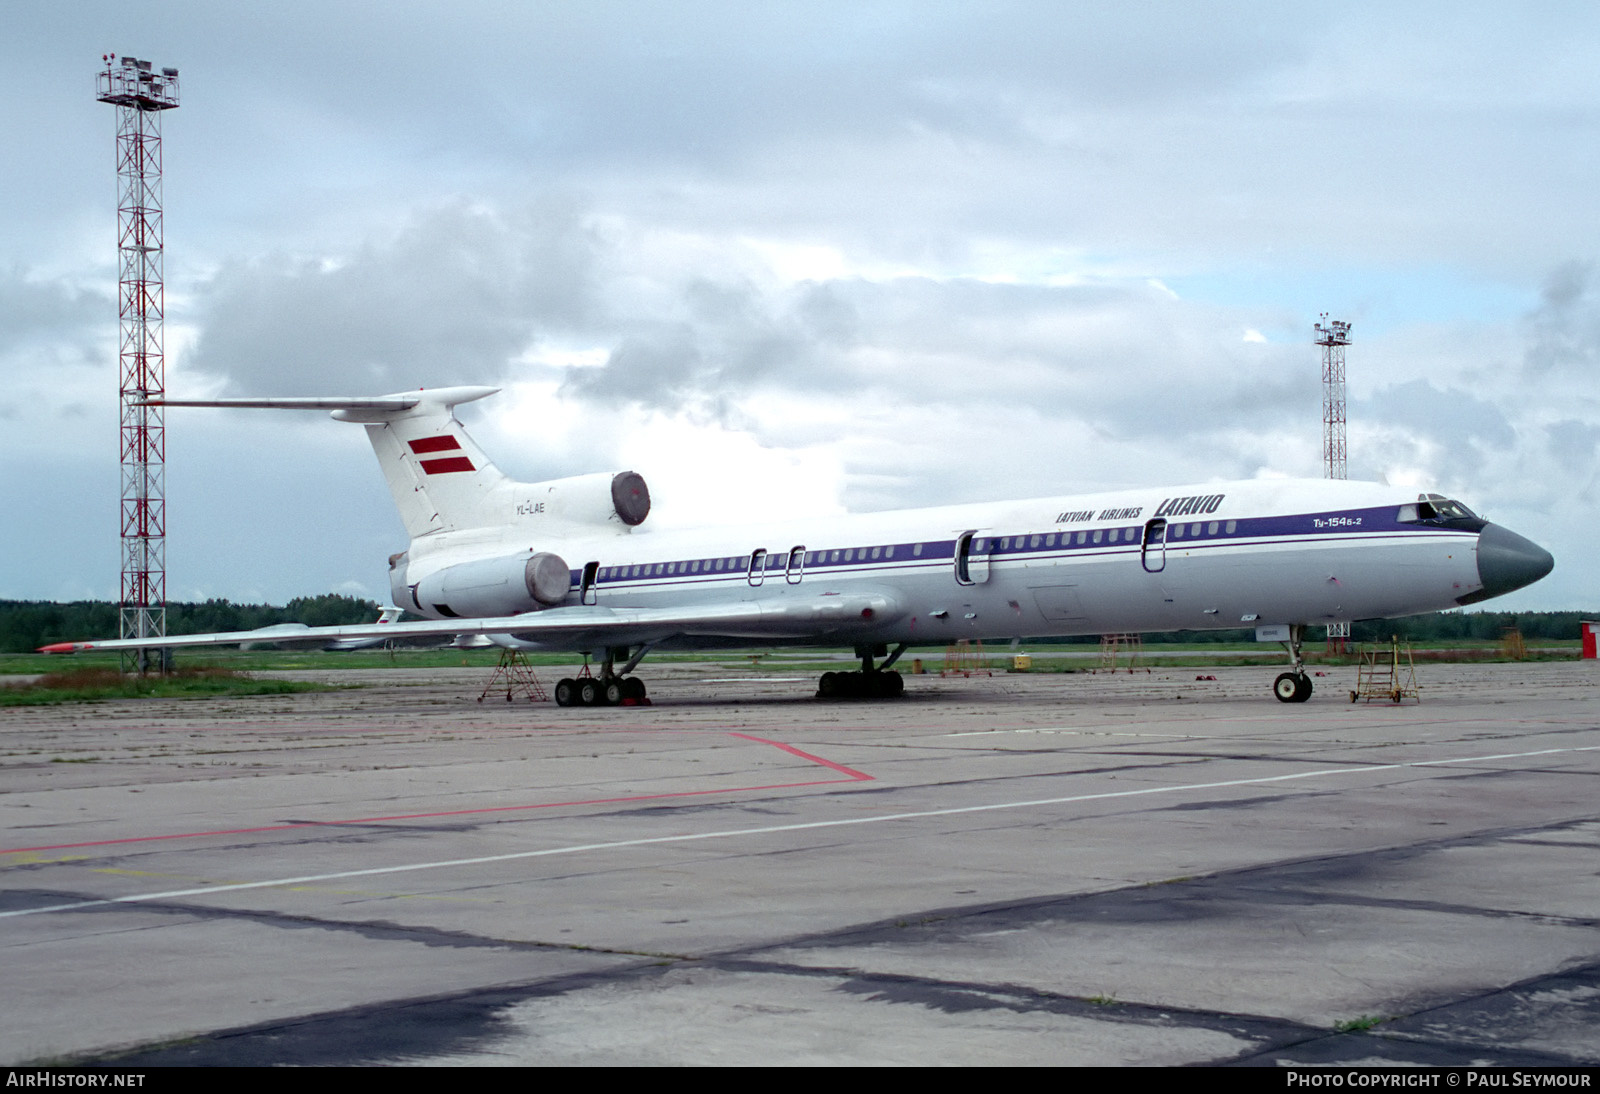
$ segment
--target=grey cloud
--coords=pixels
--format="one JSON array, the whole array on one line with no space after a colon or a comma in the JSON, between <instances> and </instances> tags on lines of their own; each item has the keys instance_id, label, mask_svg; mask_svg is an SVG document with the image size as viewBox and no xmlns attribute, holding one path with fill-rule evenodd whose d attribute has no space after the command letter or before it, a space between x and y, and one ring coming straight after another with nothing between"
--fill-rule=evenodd
<instances>
[{"instance_id":1,"label":"grey cloud","mask_svg":"<svg viewBox=\"0 0 1600 1094\"><path fill-rule=\"evenodd\" d=\"M615 320L620 338L602 367L569 368L562 393L612 407L630 404L670 410L688 407L726 421L734 398L762 387L803 387L838 379L838 362L826 352L849 338L853 315L848 304L811 285L769 296L746 282L693 277L680 286L670 286L664 311L685 316L681 320L658 316L638 316Z\"/></svg>"},{"instance_id":2,"label":"grey cloud","mask_svg":"<svg viewBox=\"0 0 1600 1094\"><path fill-rule=\"evenodd\" d=\"M1444 451L1445 465L1438 470L1456 478L1483 466L1490 454L1506 455L1517 447L1517 432L1500 407L1455 388L1440 389L1424 379L1379 388L1370 399L1351 403L1351 418L1393 426L1403 434L1431 441ZM1382 466L1382 456L1373 461Z\"/></svg>"},{"instance_id":3,"label":"grey cloud","mask_svg":"<svg viewBox=\"0 0 1600 1094\"><path fill-rule=\"evenodd\" d=\"M820 343L836 346L846 346L856 341L860 333L860 316L858 310L845 295L837 291L833 284L811 282L800 288L795 306L795 314L806 331Z\"/></svg>"},{"instance_id":4,"label":"grey cloud","mask_svg":"<svg viewBox=\"0 0 1600 1094\"><path fill-rule=\"evenodd\" d=\"M36 349L28 355L31 363L83 363L93 360L104 346L114 353L118 327L117 303L114 296L92 289L77 288L62 280L35 280L18 266L0 269L0 354L10 353L28 345Z\"/></svg>"},{"instance_id":5,"label":"grey cloud","mask_svg":"<svg viewBox=\"0 0 1600 1094\"><path fill-rule=\"evenodd\" d=\"M777 135L848 132L879 139L903 126L908 116L939 129L967 129L966 105L919 90L932 80L949 86L1060 89L1072 97L1115 101L1185 96L1245 82L1310 50L1304 18L1267 4L1248 4L1225 20L1178 3L1125 11L1088 5L850 4L765 5L610 3L583 5L410 6L404 19L375 18L366 8L319 7L299 15L317 34L281 34L282 10L219 13L207 5L190 5L171 29L187 25L239 49L205 51L253 66L292 95L311 97L330 90L344 101L355 100L381 125L394 117L385 96L371 94L393 83L397 58L406 58L407 72L426 74L437 57L450 92L409 101L406 114L446 122L445 142L476 143L490 132L513 144L535 141L562 153L724 159ZM473 56L471 68L447 68L447 58Z\"/></svg>"},{"instance_id":6,"label":"grey cloud","mask_svg":"<svg viewBox=\"0 0 1600 1094\"><path fill-rule=\"evenodd\" d=\"M632 404L665 410L715 408L724 422L747 396L764 391L813 398L836 394L862 413L922 411L978 418L1024 414L1046 432L1066 428L1114 442L1182 448L1201 443L1213 455L1227 448L1217 431L1243 429L1264 435L1318 421L1319 404L1314 348L1249 344L1240 340L1245 324L1189 304L1144 283L1098 283L1059 287L903 278L889 281L838 280L767 294L747 284L693 281L666 295L665 310L687 317L632 331L618 343L603 367L569 369L563 393L606 405ZM794 445L818 441L818 427L790 421L750 422L765 441ZM1233 452L1227 469L1244 474L1255 469L1257 458Z\"/></svg>"},{"instance_id":7,"label":"grey cloud","mask_svg":"<svg viewBox=\"0 0 1600 1094\"><path fill-rule=\"evenodd\" d=\"M1567 419L1549 424L1545 430L1548 447L1553 457L1564 470L1575 473L1593 470L1596 447L1600 439L1600 426L1572 419Z\"/></svg>"},{"instance_id":8,"label":"grey cloud","mask_svg":"<svg viewBox=\"0 0 1600 1094\"><path fill-rule=\"evenodd\" d=\"M599 245L571 209L550 208L507 214L458 205L421 215L390 240L368 244L353 254L328 259L276 256L225 266L199 293L200 335L186 364L197 371L227 378L230 390L246 393L320 394L495 380L505 375L509 361L537 337L581 327L595 317L594 266Z\"/></svg>"},{"instance_id":9,"label":"grey cloud","mask_svg":"<svg viewBox=\"0 0 1600 1094\"><path fill-rule=\"evenodd\" d=\"M1535 376L1542 376L1558 370L1580 369L1589 375L1600 360L1600 289L1593 264L1575 261L1564 264L1549 275L1541 292L1541 303L1527 318L1532 343L1525 353L1525 368Z\"/></svg>"},{"instance_id":10,"label":"grey cloud","mask_svg":"<svg viewBox=\"0 0 1600 1094\"><path fill-rule=\"evenodd\" d=\"M613 349L602 368L570 368L561 392L603 404L622 405L630 402L659 407L676 407L711 379L693 329L684 324L664 324L658 329L629 336Z\"/></svg>"}]
</instances>

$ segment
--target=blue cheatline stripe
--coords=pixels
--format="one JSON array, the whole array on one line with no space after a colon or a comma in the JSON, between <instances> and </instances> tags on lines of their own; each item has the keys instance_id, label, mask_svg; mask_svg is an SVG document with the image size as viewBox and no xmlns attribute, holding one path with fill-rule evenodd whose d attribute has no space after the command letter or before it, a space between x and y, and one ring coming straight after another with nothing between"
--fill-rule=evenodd
<instances>
[{"instance_id":1,"label":"blue cheatline stripe","mask_svg":"<svg viewBox=\"0 0 1600 1094\"><path fill-rule=\"evenodd\" d=\"M1466 537L1476 533L1397 520L1398 505L1373 508L1278 516L1230 519L1209 513L1204 520L1167 519L1165 546L1167 551L1363 541L1445 534ZM1011 535L988 535L974 540L973 558L1001 562L1016 559L1061 560L1141 553L1145 524L1117 524L1113 526ZM830 547L806 551L802 574L871 574L920 568L943 568L954 556L956 540L926 540L858 547ZM710 558L650 561L602 568L595 585L615 588L661 588L728 581L748 582L750 554L721 554ZM769 550L762 573L766 581L786 579L789 567L776 565L788 552ZM581 583L582 569L572 571L573 585ZM720 557L727 564L723 570L713 568ZM1185 528L1182 536L1172 535L1178 526ZM881 553L876 560L867 556L875 549ZM636 565L644 571L636 577L631 572ZM1096 532L1103 533L1100 542L1093 540ZM698 560L699 571L688 569ZM1085 542L1076 542L1081 531Z\"/></svg>"}]
</instances>

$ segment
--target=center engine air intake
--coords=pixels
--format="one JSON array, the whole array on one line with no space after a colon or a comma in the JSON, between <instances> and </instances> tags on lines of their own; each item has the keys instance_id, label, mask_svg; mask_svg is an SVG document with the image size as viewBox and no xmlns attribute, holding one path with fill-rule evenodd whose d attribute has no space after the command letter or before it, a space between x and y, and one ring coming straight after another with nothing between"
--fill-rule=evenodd
<instances>
[{"instance_id":1,"label":"center engine air intake","mask_svg":"<svg viewBox=\"0 0 1600 1094\"><path fill-rule=\"evenodd\" d=\"M514 487L519 501L517 512L534 520L549 519L566 523L617 528L617 521L629 529L642 523L648 516L651 506L649 490L642 476L632 470L613 473L602 472Z\"/></svg>"},{"instance_id":2,"label":"center engine air intake","mask_svg":"<svg viewBox=\"0 0 1600 1094\"><path fill-rule=\"evenodd\" d=\"M616 473L611 482L611 495L615 512L626 525L637 526L648 516L651 504L648 488L642 476L632 470Z\"/></svg>"}]
</instances>

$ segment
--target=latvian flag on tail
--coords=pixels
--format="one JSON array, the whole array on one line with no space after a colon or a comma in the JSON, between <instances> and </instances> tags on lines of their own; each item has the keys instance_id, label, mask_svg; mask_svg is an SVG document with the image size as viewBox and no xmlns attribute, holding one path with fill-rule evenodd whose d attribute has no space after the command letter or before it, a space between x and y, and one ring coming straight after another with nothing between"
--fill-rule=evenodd
<instances>
[{"instance_id":1,"label":"latvian flag on tail","mask_svg":"<svg viewBox=\"0 0 1600 1094\"><path fill-rule=\"evenodd\" d=\"M420 464L425 473L429 475L456 472L471 472L475 469L469 457L458 455L441 457L420 459ZM409 442L412 452L419 456L434 453L457 451L461 449L460 443L452 436L444 435L413 440Z\"/></svg>"}]
</instances>

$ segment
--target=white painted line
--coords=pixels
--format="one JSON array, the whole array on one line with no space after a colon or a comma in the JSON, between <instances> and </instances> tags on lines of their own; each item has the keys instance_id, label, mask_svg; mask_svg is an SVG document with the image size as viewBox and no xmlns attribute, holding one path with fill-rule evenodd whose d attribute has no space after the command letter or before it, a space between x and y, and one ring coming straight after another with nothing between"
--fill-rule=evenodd
<instances>
[{"instance_id":1,"label":"white painted line","mask_svg":"<svg viewBox=\"0 0 1600 1094\"><path fill-rule=\"evenodd\" d=\"M1066 734L1086 736L1144 738L1166 740L1210 740L1223 738L1215 734L1203 734L1149 733L1097 730L1086 728L1058 727L1034 727L1026 728L954 732L943 735L950 738L1007 734Z\"/></svg>"},{"instance_id":2,"label":"white painted line","mask_svg":"<svg viewBox=\"0 0 1600 1094\"><path fill-rule=\"evenodd\" d=\"M730 678L696 679L692 682L697 684L756 683L777 683L808 682L813 678L809 677L746 677Z\"/></svg>"},{"instance_id":3,"label":"white painted line","mask_svg":"<svg viewBox=\"0 0 1600 1094\"><path fill-rule=\"evenodd\" d=\"M409 864L140 894L0 912L3 919L132 903L160 901L263 888L302 885L355 878L498 863L595 851L830 828L1093 801L1277 783L1354 774L1366 774L1458 764L1469 764L1563 754L1600 751L1598 745L1378 765L1320 769L1292 774L1075 795L1052 798L908 812L886 815L621 840L485 856Z\"/></svg>"}]
</instances>

